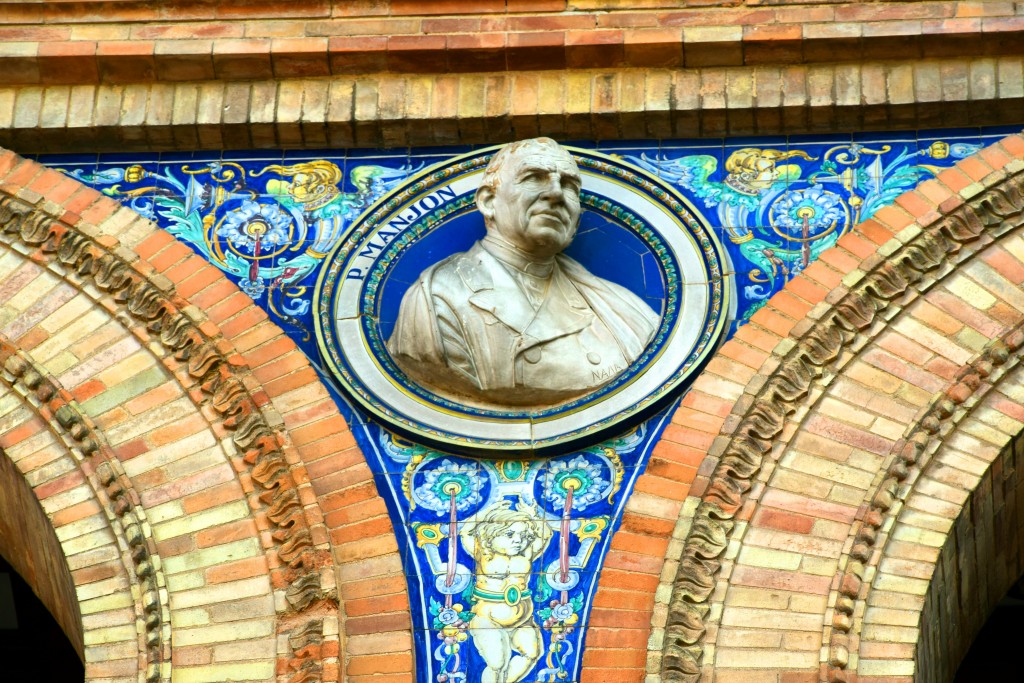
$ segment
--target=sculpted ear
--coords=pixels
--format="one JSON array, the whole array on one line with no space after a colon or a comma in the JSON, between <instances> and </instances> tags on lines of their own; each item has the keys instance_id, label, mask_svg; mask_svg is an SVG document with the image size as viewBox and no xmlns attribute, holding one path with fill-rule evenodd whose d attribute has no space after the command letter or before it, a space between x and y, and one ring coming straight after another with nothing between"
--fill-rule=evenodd
<instances>
[{"instance_id":1,"label":"sculpted ear","mask_svg":"<svg viewBox=\"0 0 1024 683\"><path fill-rule=\"evenodd\" d=\"M490 222L494 215L493 202L495 194L492 188L485 185L481 185L476 192L475 199L478 209L483 216L486 222Z\"/></svg>"}]
</instances>

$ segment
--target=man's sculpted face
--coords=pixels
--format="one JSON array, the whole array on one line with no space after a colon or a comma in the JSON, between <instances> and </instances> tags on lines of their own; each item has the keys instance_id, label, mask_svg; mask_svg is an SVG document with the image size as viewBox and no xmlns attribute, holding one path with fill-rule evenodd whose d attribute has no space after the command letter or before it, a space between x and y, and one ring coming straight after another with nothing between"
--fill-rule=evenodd
<instances>
[{"instance_id":1,"label":"man's sculpted face","mask_svg":"<svg viewBox=\"0 0 1024 683\"><path fill-rule=\"evenodd\" d=\"M499 236L524 252L539 257L549 257L562 251L573 240L580 215L580 175L571 157L561 149L530 145L510 155L499 171L495 190L485 202L493 214L492 228Z\"/></svg>"}]
</instances>

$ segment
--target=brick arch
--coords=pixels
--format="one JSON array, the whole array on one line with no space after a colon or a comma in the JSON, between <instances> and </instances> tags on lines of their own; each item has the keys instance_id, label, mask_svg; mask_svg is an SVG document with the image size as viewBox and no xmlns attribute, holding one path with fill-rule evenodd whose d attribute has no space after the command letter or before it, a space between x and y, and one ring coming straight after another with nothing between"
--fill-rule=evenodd
<instances>
[{"instance_id":1,"label":"brick arch","mask_svg":"<svg viewBox=\"0 0 1024 683\"><path fill-rule=\"evenodd\" d=\"M887 465L871 449L885 452L933 395L946 387L965 358L1014 324L1021 313L1015 292L1017 254L993 243L1018 223L1024 137L1010 136L909 192L849 233L777 295L716 354L683 401L638 482L602 574L589 636L584 680L641 680L646 673L667 681L740 680L788 672L813 680L826 662L819 662L828 593L838 579L838 557L864 495L849 488L830 500L830 491L810 501L801 486L851 474L839 468L820 468L816 480L803 472L791 473L793 461L808 455L827 458L830 440L868 441L845 446L868 476L852 477L865 490ZM936 283L957 276L969 260L982 270L1008 268L988 311L974 312L970 283L953 292ZM926 349L933 379L914 389L915 378L898 375L915 348ZM951 360L909 338L919 336L937 345L949 320L964 323L948 339L960 348ZM876 426L849 424L844 418L872 402L879 422ZM857 388L903 390L904 394L857 393ZM783 555L782 544L801 546L796 558ZM786 635L788 614L798 614L793 632ZM910 333L895 327L893 321L910 321ZM648 643L647 655L637 655L636 643ZM838 388L851 393L842 400L834 395Z\"/></svg>"},{"instance_id":2,"label":"brick arch","mask_svg":"<svg viewBox=\"0 0 1024 683\"><path fill-rule=\"evenodd\" d=\"M860 511L871 507L872 480L881 480L896 455L896 444L933 397L957 382L957 370L988 341L1005 333L1022 319L1020 247L1022 139L1014 135L905 195L860 228L862 235L879 237L880 248L855 259L853 239L829 253L793 285L803 287L816 280L825 297L801 323L786 323L779 306L769 308L758 324L775 324L778 338L771 357L735 396L736 406L705 466L710 473L684 544L669 603L662 673L667 680L691 680L714 672L715 679L785 673L800 677L821 668L822 628L828 617L827 595L844 580L842 550Z\"/></svg>"},{"instance_id":3,"label":"brick arch","mask_svg":"<svg viewBox=\"0 0 1024 683\"><path fill-rule=\"evenodd\" d=\"M842 682L886 677L929 682L952 681L963 657L997 603L1024 572L1024 561L1016 551L1024 539L1024 529L1017 519L1018 471L1023 454L1024 416L1019 399L1024 389L1024 320L988 344L984 350L957 372L953 383L935 398L895 445L889 465L872 488L850 534L831 606L832 620L825 625L823 641L828 643L827 680Z\"/></svg>"},{"instance_id":4,"label":"brick arch","mask_svg":"<svg viewBox=\"0 0 1024 683\"><path fill-rule=\"evenodd\" d=\"M335 405L301 351L222 274L163 231L117 203L58 173L2 150L0 168L0 333L8 334L12 357L21 358L91 426L90 441L110 450L116 471L98 473L102 489L131 488L117 499L130 500L146 516L168 585L161 588L175 617L174 647L159 664L161 678L174 669L189 669L194 680L222 680L228 670L239 676L242 659L249 679L357 680L376 658L393 652L390 672L412 671L410 633L400 625L374 629L367 615L409 614L397 545L382 502L375 494L372 477ZM52 432L66 415L43 410L36 421ZM81 479L89 467L84 465L66 476ZM262 616L244 621L243 612ZM75 422L72 434L85 434Z\"/></svg>"},{"instance_id":5,"label":"brick arch","mask_svg":"<svg viewBox=\"0 0 1024 683\"><path fill-rule=\"evenodd\" d=\"M4 371L0 388L0 401L4 405L0 444L4 457L4 528L22 531L5 544L5 555L39 595L83 657L86 679L138 680L140 675L149 683L166 680L170 673L170 611L167 598L168 581L148 517L114 450L95 423L80 410L72 396L43 368L4 337L0 337L0 356Z\"/></svg>"}]
</instances>

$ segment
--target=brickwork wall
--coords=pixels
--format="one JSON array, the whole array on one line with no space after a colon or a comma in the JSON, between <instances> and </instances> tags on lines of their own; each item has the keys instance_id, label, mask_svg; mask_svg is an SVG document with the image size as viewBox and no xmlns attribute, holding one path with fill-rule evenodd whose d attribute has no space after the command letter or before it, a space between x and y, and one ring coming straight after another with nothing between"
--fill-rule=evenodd
<instances>
[{"instance_id":1,"label":"brickwork wall","mask_svg":"<svg viewBox=\"0 0 1024 683\"><path fill-rule=\"evenodd\" d=\"M25 152L270 147L389 147L409 145L494 143L542 134L562 139L717 136L1014 123L1024 118L1024 4L1017 2L706 2L692 3L550 2L374 2L251 3L230 12L208 2L183 1L153 9L144 3L5 3L0 31L0 144Z\"/></svg>"},{"instance_id":2,"label":"brickwork wall","mask_svg":"<svg viewBox=\"0 0 1024 683\"><path fill-rule=\"evenodd\" d=\"M684 681L701 673L715 681L788 680L910 681L924 594L934 568L906 545L923 541L934 560L966 498L1001 447L1020 431L1019 411L1004 398L977 409L972 392L1017 353L1016 330L1024 318L1024 244L1020 182L1024 166L1024 137L1014 136L927 182L858 228L791 283L728 342L698 381L659 448L686 457L689 464L667 504L682 509L655 596L649 675ZM976 418L937 438L939 422L964 408L971 407ZM953 214L966 208L984 215L987 205L1004 218L960 219ZM931 460L920 454L941 442L943 450ZM1012 187L987 199L986 188ZM955 495L937 491L950 483L959 487ZM900 605L903 612L874 609L883 605ZM660 482L651 472L637 484ZM914 491L899 488L903 481L916 482ZM983 604L973 619L984 620Z\"/></svg>"},{"instance_id":3,"label":"brickwork wall","mask_svg":"<svg viewBox=\"0 0 1024 683\"><path fill-rule=\"evenodd\" d=\"M952 680L958 665L990 612L1024 570L1020 549L1024 541L1019 511L1023 494L1019 474L1024 453L1018 438L1001 449L977 482L961 467L953 472L966 480L968 488L955 484L937 492L934 502L946 509L955 509L969 492L937 556L934 544L939 538L927 538L930 527L919 534L923 542L915 546L893 549L891 563L903 562L923 576L923 564L934 565L921 608L920 630L915 653L916 679L925 683ZM1014 420L1020 421L1019 379L995 399L1000 405L1015 408ZM979 453L956 453L948 456L968 465L976 464L978 455L990 456L995 448L989 445ZM883 642L869 642L865 637L862 641L861 653L870 652L869 647L878 653L894 650L893 646ZM875 613L894 608L879 600ZM910 643L900 643L905 658ZM946 517L938 532L946 532ZM898 609L895 616L902 617L907 613Z\"/></svg>"},{"instance_id":4,"label":"brickwork wall","mask_svg":"<svg viewBox=\"0 0 1024 683\"><path fill-rule=\"evenodd\" d=\"M51 524L34 493L6 453L0 453L0 489L5 493L0 499L0 555L10 559L11 565L28 584L61 626L78 655L84 658L84 648L80 608L62 548ZM25 539L33 539L32 544L26 544Z\"/></svg>"},{"instance_id":5,"label":"brickwork wall","mask_svg":"<svg viewBox=\"0 0 1024 683\"><path fill-rule=\"evenodd\" d=\"M918 626L948 606L938 598L952 577L971 586L970 566L951 564L964 548L966 520L1001 530L1013 524L988 503L1000 447L1019 431L1016 384L982 385L985 356L1024 313L1019 203L995 228L957 215L1007 203L994 188L1021 171L1024 143L1018 135L990 148L903 197L823 254L722 348L685 399L636 488L601 575L584 662L584 681L715 680L719 681L908 680L915 657L949 634ZM391 522L347 427L300 351L213 268L153 226L73 181L5 152L0 155L0 332L5 338L0 445L32 488L54 526L80 599L88 677L115 680L153 679L220 680L230 668L264 681L313 671L324 680L408 681L412 672L409 602ZM586 0L251 2L244 7L180 0L158 6L143 2L5 3L0 28L0 143L24 151L415 145L494 142L543 134L565 139L710 136L1020 122L1024 115L1024 2L694 2ZM959 416L948 440L907 447L946 412ZM836 342L840 350L823 364L811 361ZM957 248L935 250L932 231Z\"/></svg>"},{"instance_id":6,"label":"brickwork wall","mask_svg":"<svg viewBox=\"0 0 1024 683\"><path fill-rule=\"evenodd\" d=\"M251 3L244 10L220 8L211 3L180 1L154 7L141 3L7 3L0 33L6 44L0 56L11 84L127 83L145 81L249 80L372 73L444 73L518 71L585 68L757 66L767 64L1017 54L1023 30L1020 3L998 1L855 2L653 2L526 0L469 2L312 2L284 7L279 2Z\"/></svg>"},{"instance_id":7,"label":"brickwork wall","mask_svg":"<svg viewBox=\"0 0 1024 683\"><path fill-rule=\"evenodd\" d=\"M135 213L64 176L6 151L0 159L0 270L0 334L4 334L7 387L25 386L21 412L6 417L0 443L35 490L60 537L84 614L88 677L135 680L139 669L161 681L173 665L175 680L218 681L229 673L261 681L311 666L325 680L357 680L366 672L411 672L408 606L394 534L371 477L331 399L296 346L214 268ZM155 627L138 634L134 624L147 622L153 614ZM169 647L172 618L175 649Z\"/></svg>"}]
</instances>

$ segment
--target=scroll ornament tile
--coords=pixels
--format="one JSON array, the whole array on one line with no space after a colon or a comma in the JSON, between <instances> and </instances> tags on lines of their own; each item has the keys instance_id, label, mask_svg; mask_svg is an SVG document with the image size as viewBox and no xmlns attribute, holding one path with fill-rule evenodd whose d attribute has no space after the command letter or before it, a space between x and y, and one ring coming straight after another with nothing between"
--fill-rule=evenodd
<instances>
[{"instance_id":1,"label":"scroll ornament tile","mask_svg":"<svg viewBox=\"0 0 1024 683\"><path fill-rule=\"evenodd\" d=\"M415 634L418 682L579 681L585 637L602 564L630 493L686 384L726 337L838 238L910 188L979 148L977 132L949 131L918 140L913 134L881 134L842 139L768 139L620 144L606 154L584 145L559 153L542 143L495 173L501 182L479 192L495 149L309 153L291 158L225 152L217 158L117 157L43 159L151 218L224 272L293 338L321 373L350 425L389 508L405 563ZM521 241L509 227L544 237Z\"/></svg>"}]
</instances>

